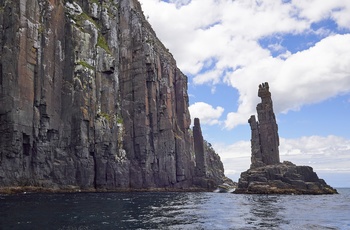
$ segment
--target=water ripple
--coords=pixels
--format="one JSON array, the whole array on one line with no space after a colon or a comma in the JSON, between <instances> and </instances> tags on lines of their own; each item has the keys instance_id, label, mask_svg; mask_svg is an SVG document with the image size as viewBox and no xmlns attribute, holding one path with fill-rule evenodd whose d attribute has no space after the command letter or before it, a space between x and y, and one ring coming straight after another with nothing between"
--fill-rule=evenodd
<instances>
[{"instance_id":1,"label":"water ripple","mask_svg":"<svg viewBox=\"0 0 350 230\"><path fill-rule=\"evenodd\" d=\"M340 229L350 229L350 189L339 189L340 195L314 196L268 195L240 195L217 193L90 193L64 194L28 194L4 196L0 196L0 229L60 229L64 230L77 229L219 229L249 230L254 229Z\"/></svg>"}]
</instances>

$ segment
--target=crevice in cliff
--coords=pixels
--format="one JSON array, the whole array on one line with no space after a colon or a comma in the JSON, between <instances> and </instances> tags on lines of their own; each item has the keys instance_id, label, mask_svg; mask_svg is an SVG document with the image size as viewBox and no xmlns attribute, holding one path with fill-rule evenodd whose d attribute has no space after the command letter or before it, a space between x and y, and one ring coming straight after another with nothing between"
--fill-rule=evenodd
<instances>
[{"instance_id":1,"label":"crevice in cliff","mask_svg":"<svg viewBox=\"0 0 350 230\"><path fill-rule=\"evenodd\" d=\"M23 155L28 156L30 155L31 146L30 143L30 136L24 133L22 133L22 143Z\"/></svg>"},{"instance_id":2,"label":"crevice in cliff","mask_svg":"<svg viewBox=\"0 0 350 230\"><path fill-rule=\"evenodd\" d=\"M1 89L0 93L2 93L3 78L2 65L0 62L0 87ZM2 53L2 48L1 51ZM1 55L0 58L1 60ZM1 47L1 43L0 45Z\"/></svg>"}]
</instances>

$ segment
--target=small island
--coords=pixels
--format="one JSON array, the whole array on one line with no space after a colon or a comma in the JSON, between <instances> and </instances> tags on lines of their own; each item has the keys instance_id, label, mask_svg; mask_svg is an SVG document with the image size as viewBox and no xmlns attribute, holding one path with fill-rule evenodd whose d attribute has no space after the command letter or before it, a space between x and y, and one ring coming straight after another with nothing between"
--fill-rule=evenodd
<instances>
[{"instance_id":1,"label":"small island","mask_svg":"<svg viewBox=\"0 0 350 230\"><path fill-rule=\"evenodd\" d=\"M258 122L253 114L248 121L251 128L251 164L249 170L242 172L238 183L238 187L234 193L253 194L337 194L337 191L326 183L323 179L320 179L310 166L298 166L290 162L285 161L281 164L279 154L279 144L278 127L273 109L273 105L268 83L259 84L258 96L263 100L257 106Z\"/></svg>"}]
</instances>

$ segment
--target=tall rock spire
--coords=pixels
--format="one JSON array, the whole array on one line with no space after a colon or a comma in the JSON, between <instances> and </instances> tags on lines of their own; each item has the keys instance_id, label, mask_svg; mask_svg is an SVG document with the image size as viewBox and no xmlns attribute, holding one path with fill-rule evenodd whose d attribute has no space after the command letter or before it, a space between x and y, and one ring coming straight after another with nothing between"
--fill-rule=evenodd
<instances>
[{"instance_id":1,"label":"tall rock spire","mask_svg":"<svg viewBox=\"0 0 350 230\"><path fill-rule=\"evenodd\" d=\"M235 193L271 194L334 194L338 192L328 185L324 180L319 178L310 166L299 166L287 161L280 163L279 152L279 142L278 129L275 117L268 83L259 84L258 96L263 100L257 105L258 121L256 121L256 118L253 114L248 121L251 128L251 164L250 169L241 173L238 184L238 187L235 191Z\"/></svg>"},{"instance_id":2,"label":"tall rock spire","mask_svg":"<svg viewBox=\"0 0 350 230\"><path fill-rule=\"evenodd\" d=\"M279 153L279 148L278 150L279 143L278 128L273 110L273 104L271 98L271 94L269 90L269 86L267 82L266 82L259 85L258 95L262 101L257 105L258 121L257 123L254 114L248 121L251 127L252 135L251 143L252 145L252 160L251 168L259 167L265 165L271 165L276 164L280 162Z\"/></svg>"},{"instance_id":3,"label":"tall rock spire","mask_svg":"<svg viewBox=\"0 0 350 230\"><path fill-rule=\"evenodd\" d=\"M211 144L204 140L202 133L200 122L200 118L194 118L193 135L193 140L195 160L194 176L193 181L194 185L202 188L213 189L217 188L217 186L223 183L232 184L234 183L231 180L225 177L224 172L224 167L219 155L215 151L212 147Z\"/></svg>"},{"instance_id":4,"label":"tall rock spire","mask_svg":"<svg viewBox=\"0 0 350 230\"><path fill-rule=\"evenodd\" d=\"M197 176L205 176L206 172L206 163L204 147L204 142L201 129L200 122L199 118L195 118L194 121L193 133L194 145L195 157L196 161L195 174Z\"/></svg>"}]
</instances>

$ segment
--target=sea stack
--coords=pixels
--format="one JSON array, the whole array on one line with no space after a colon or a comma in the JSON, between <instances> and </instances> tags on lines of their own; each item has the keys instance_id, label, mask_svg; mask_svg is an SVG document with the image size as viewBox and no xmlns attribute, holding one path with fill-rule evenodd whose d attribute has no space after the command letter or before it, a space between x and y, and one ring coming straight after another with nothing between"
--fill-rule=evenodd
<instances>
[{"instance_id":1,"label":"sea stack","mask_svg":"<svg viewBox=\"0 0 350 230\"><path fill-rule=\"evenodd\" d=\"M200 122L200 118L195 118L194 121L193 132L194 154L195 161L194 184L195 186L208 189L209 190L214 190L220 185L226 184L231 188L234 184L231 179L225 177L224 172L224 167L219 155L215 151L212 147L211 144L204 140L202 133Z\"/></svg>"},{"instance_id":2,"label":"sea stack","mask_svg":"<svg viewBox=\"0 0 350 230\"><path fill-rule=\"evenodd\" d=\"M251 141L252 154L251 163L251 168L254 168L266 165L271 165L276 164L280 162L279 155L279 148L278 150L279 143L278 128L273 110L273 105L270 92L268 82L259 85L258 95L261 99L263 101L257 105L257 109L258 117L259 122L257 122L255 117L253 114L248 121L250 125L252 134Z\"/></svg>"},{"instance_id":3,"label":"sea stack","mask_svg":"<svg viewBox=\"0 0 350 230\"><path fill-rule=\"evenodd\" d=\"M202 134L199 118L195 118L194 121L193 131L194 147L196 163L195 171L195 175L199 177L205 176L206 172L206 162L204 148L204 140Z\"/></svg>"},{"instance_id":4,"label":"sea stack","mask_svg":"<svg viewBox=\"0 0 350 230\"><path fill-rule=\"evenodd\" d=\"M280 163L279 150L279 143L278 128L273 110L273 105L268 83L259 84L258 96L263 100L257 106L258 122L253 114L248 121L251 128L251 165L249 170L242 172L238 183L238 187L234 193L275 194L334 194L338 192L327 184L324 180L319 178L310 166L299 166L287 161Z\"/></svg>"}]
</instances>

